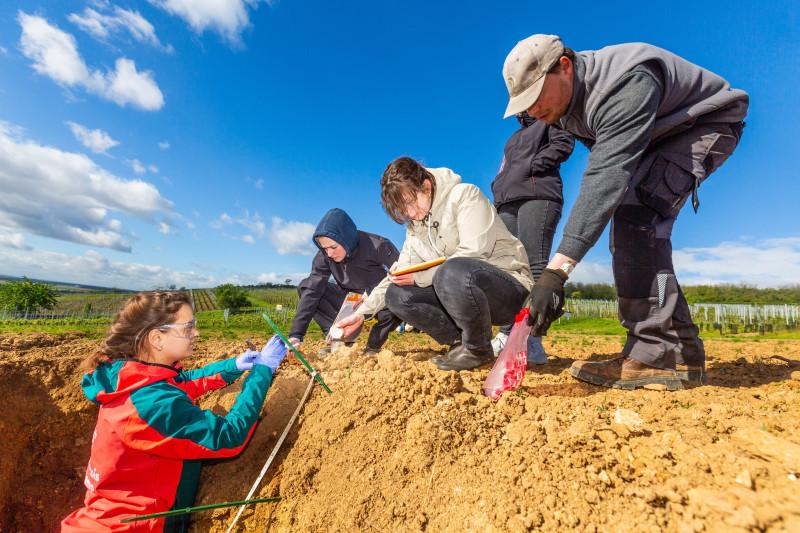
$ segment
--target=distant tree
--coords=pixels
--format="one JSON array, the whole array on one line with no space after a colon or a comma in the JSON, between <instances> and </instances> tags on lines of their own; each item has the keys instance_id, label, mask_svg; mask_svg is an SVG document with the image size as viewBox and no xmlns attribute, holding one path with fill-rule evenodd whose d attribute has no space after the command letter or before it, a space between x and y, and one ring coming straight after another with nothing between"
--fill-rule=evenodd
<instances>
[{"instance_id":1,"label":"distant tree","mask_svg":"<svg viewBox=\"0 0 800 533\"><path fill-rule=\"evenodd\" d=\"M291 281L293 281L289 278L286 278L285 280L285 284L287 285L291 285Z\"/></svg>"},{"instance_id":2,"label":"distant tree","mask_svg":"<svg viewBox=\"0 0 800 533\"><path fill-rule=\"evenodd\" d=\"M224 284L215 288L214 292L218 305L224 309L237 309L242 307L246 307L251 305L246 292L242 287L231 284Z\"/></svg>"},{"instance_id":3,"label":"distant tree","mask_svg":"<svg viewBox=\"0 0 800 533\"><path fill-rule=\"evenodd\" d=\"M173 291L176 290L177 286L174 284L170 284L169 286L169 290Z\"/></svg>"},{"instance_id":4,"label":"distant tree","mask_svg":"<svg viewBox=\"0 0 800 533\"><path fill-rule=\"evenodd\" d=\"M570 282L565 285L565 294L567 298L601 300L612 300L616 298L616 291L614 285L599 283L574 283Z\"/></svg>"},{"instance_id":5,"label":"distant tree","mask_svg":"<svg viewBox=\"0 0 800 533\"><path fill-rule=\"evenodd\" d=\"M0 308L11 309L15 311L37 311L41 309L52 309L57 302L57 291L47 284L33 282L24 277L21 281L16 281L0 284Z\"/></svg>"}]
</instances>

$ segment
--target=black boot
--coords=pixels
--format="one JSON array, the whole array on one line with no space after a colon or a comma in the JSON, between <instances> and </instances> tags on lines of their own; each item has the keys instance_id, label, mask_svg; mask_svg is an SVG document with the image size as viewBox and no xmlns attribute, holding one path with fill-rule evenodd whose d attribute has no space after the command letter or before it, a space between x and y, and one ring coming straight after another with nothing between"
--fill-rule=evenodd
<instances>
[{"instance_id":1,"label":"black boot","mask_svg":"<svg viewBox=\"0 0 800 533\"><path fill-rule=\"evenodd\" d=\"M463 344L460 344L452 349L439 361L434 361L434 364L441 370L447 371L452 370L460 371L472 369L493 362L493 352L490 345L487 350L480 351L467 349Z\"/></svg>"},{"instance_id":2,"label":"black boot","mask_svg":"<svg viewBox=\"0 0 800 533\"><path fill-rule=\"evenodd\" d=\"M451 353L455 351L460 350L462 345L461 341L459 340L450 345L450 349L446 353L437 355L430 359L431 362L437 365L441 362L449 357Z\"/></svg>"}]
</instances>

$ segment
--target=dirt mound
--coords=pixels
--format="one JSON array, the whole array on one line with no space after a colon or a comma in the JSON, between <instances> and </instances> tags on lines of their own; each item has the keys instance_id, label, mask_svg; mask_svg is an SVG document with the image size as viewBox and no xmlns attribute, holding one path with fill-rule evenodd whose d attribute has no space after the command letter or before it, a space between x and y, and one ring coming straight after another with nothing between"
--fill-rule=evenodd
<instances>
[{"instance_id":1,"label":"dirt mound","mask_svg":"<svg viewBox=\"0 0 800 533\"><path fill-rule=\"evenodd\" d=\"M90 447L90 440L97 410L81 393L78 367L82 359L98 346L82 339L80 334L54 335L0 336L0 394L3 409L0 418L0 497L0 531L51 531L68 510L82 500L82 482Z\"/></svg>"},{"instance_id":2,"label":"dirt mound","mask_svg":"<svg viewBox=\"0 0 800 533\"><path fill-rule=\"evenodd\" d=\"M711 385L675 393L610 391L576 382L566 372L573 359L601 358L620 350L617 338L561 335L546 340L552 363L528 373L520 391L494 403L479 393L487 371L441 373L426 360L440 347L414 334L389 344L392 349L367 360L356 348L315 363L335 393L330 397L317 387L257 495L282 497L280 504L249 507L240 523L239 531L381 530L480 531L573 530L733 531L738 530L799 531L800 523L800 382L793 378L800 341L709 342ZM80 339L65 339L61 346L0 353L3 384L8 411L2 422L4 434L15 436L3 442L0 480L1 530L50 530L83 497L81 484L96 410L78 392L77 362L92 345ZM299 401L309 377L299 367L285 364L268 396L264 417L250 445L239 458L206 464L197 501L198 505L243 498ZM220 510L196 515L194 531L224 531L236 510ZM216 341L200 344L198 364L239 352L242 343ZM204 397L202 406L223 412L233 404L238 384Z\"/></svg>"}]
</instances>

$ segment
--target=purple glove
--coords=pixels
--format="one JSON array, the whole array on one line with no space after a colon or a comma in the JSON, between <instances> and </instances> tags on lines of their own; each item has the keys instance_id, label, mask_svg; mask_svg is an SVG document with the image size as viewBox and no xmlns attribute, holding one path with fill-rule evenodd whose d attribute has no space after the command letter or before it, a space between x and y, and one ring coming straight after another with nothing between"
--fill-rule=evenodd
<instances>
[{"instance_id":1,"label":"purple glove","mask_svg":"<svg viewBox=\"0 0 800 533\"><path fill-rule=\"evenodd\" d=\"M236 358L235 363L237 370L242 371L251 370L258 357L260 357L261 353L257 351L251 350L247 350Z\"/></svg>"},{"instance_id":2,"label":"purple glove","mask_svg":"<svg viewBox=\"0 0 800 533\"><path fill-rule=\"evenodd\" d=\"M253 352L259 354L258 355L253 363L267 366L271 370L273 374L287 353L287 348L277 335L274 335L270 340L262 349L260 353Z\"/></svg>"}]
</instances>

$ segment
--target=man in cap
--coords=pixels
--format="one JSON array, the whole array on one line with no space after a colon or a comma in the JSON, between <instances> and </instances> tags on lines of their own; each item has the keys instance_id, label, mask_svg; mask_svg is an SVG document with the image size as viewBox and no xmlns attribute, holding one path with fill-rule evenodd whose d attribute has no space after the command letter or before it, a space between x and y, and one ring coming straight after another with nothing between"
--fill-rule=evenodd
<instances>
[{"instance_id":1,"label":"man in cap","mask_svg":"<svg viewBox=\"0 0 800 533\"><path fill-rule=\"evenodd\" d=\"M620 44L593 51L573 52L555 35L534 35L518 43L507 57L502 71L510 96L505 118L524 111L536 119L561 127L583 142L591 151L578 197L567 222L560 245L532 291L530 310L534 333L545 334L551 322L563 313L564 285L571 271L597 240L610 219L612 223L610 245L621 320L628 333L621 356L606 362L575 362L569 372L578 379L603 386L628 389L651 385L665 386L670 390L681 389L683 381L705 383L705 351L673 269L671 232L678 213L689 197L696 212L699 185L731 155L741 136L749 101L746 91L731 88L725 79L665 50L643 43Z\"/></svg>"}]
</instances>

